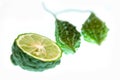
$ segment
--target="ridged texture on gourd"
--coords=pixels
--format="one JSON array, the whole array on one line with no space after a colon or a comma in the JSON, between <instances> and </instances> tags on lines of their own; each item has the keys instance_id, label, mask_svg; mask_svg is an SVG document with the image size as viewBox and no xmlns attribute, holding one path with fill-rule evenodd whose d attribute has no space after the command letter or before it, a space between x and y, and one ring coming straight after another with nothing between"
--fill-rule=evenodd
<instances>
[{"instance_id":1,"label":"ridged texture on gourd","mask_svg":"<svg viewBox=\"0 0 120 80\"><path fill-rule=\"evenodd\" d=\"M104 22L97 17L94 13L91 13L91 14L82 26L81 32L84 38L84 40L85 40L89 42L95 43L99 45L102 43L102 42L106 37L109 30Z\"/></svg>"},{"instance_id":2,"label":"ridged texture on gourd","mask_svg":"<svg viewBox=\"0 0 120 80\"><path fill-rule=\"evenodd\" d=\"M68 54L71 53L75 53L77 48L81 47L80 46L80 36L81 36L79 32L77 30L75 26L70 23L69 22L56 19L56 23L55 21L56 25L55 31L56 41L59 46L60 46L63 51L64 52Z\"/></svg>"}]
</instances>

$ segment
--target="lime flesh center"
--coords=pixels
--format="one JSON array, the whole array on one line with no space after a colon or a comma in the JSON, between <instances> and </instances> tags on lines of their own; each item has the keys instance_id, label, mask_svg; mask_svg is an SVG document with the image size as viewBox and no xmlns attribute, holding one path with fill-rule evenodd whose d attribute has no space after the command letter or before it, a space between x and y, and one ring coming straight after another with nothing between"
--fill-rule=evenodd
<instances>
[{"instance_id":1,"label":"lime flesh center","mask_svg":"<svg viewBox=\"0 0 120 80\"><path fill-rule=\"evenodd\" d=\"M34 44L32 45L36 48L34 52L33 53L34 55L39 56L42 54L42 55L46 55L47 54L46 51L45 47L41 44Z\"/></svg>"}]
</instances>

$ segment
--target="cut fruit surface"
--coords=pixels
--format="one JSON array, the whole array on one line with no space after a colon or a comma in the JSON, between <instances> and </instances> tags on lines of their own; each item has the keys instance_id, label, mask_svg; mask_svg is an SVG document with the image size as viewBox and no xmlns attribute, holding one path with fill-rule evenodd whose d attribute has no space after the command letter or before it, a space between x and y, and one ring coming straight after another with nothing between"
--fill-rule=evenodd
<instances>
[{"instance_id":1,"label":"cut fruit surface","mask_svg":"<svg viewBox=\"0 0 120 80\"><path fill-rule=\"evenodd\" d=\"M17 39L16 38L16 43L19 48L25 53L37 59L44 61L54 61L58 59L62 56L62 52L58 45L53 41L46 37L35 33L27 33L19 35Z\"/></svg>"}]
</instances>

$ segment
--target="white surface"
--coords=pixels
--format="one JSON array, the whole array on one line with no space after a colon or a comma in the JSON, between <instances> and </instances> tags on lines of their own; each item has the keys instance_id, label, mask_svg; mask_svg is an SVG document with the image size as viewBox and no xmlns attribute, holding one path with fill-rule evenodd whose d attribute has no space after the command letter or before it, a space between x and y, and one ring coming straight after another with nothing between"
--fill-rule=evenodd
<instances>
[{"instance_id":1,"label":"white surface","mask_svg":"<svg viewBox=\"0 0 120 80\"><path fill-rule=\"evenodd\" d=\"M93 1L89 0L43 0L43 1L48 8L54 12L57 12L66 9L80 9L84 10L88 9L94 11L99 18L100 18L107 23L106 24L110 30L106 39L102 44L103 45L99 46L92 44L85 42L82 38L81 46L77 52L73 55L63 55L62 59L61 60L61 64L57 66L53 69L47 70L43 72L32 72L21 69L19 66L15 66L10 62L11 48L13 42L17 35L22 33L33 32L46 36L53 40L55 40L54 31L55 26L54 25L54 17L50 14L45 11L42 6L40 0L0 0L0 80L120 80L120 52L119 47L120 49L120 42L119 44L120 38L119 36L120 32L120 27L119 29L120 24L119 19L120 17L118 9L120 3L116 0L97 0ZM80 30L82 24L89 14L87 13L79 13L69 12L71 13L66 13L59 15L59 18L63 20L67 20L76 25L78 30Z\"/></svg>"}]
</instances>

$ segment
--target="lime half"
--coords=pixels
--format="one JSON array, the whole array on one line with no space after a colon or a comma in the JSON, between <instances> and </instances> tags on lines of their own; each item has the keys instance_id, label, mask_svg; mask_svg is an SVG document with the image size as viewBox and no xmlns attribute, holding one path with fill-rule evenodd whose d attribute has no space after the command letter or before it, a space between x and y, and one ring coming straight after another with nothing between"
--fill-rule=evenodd
<instances>
[{"instance_id":1,"label":"lime half","mask_svg":"<svg viewBox=\"0 0 120 80\"><path fill-rule=\"evenodd\" d=\"M20 35L15 39L17 40L15 40L18 47L25 53L33 57L42 61L54 61L58 59L62 56L62 52L58 45L53 41L50 39L44 36L34 33L25 33Z\"/></svg>"}]
</instances>

